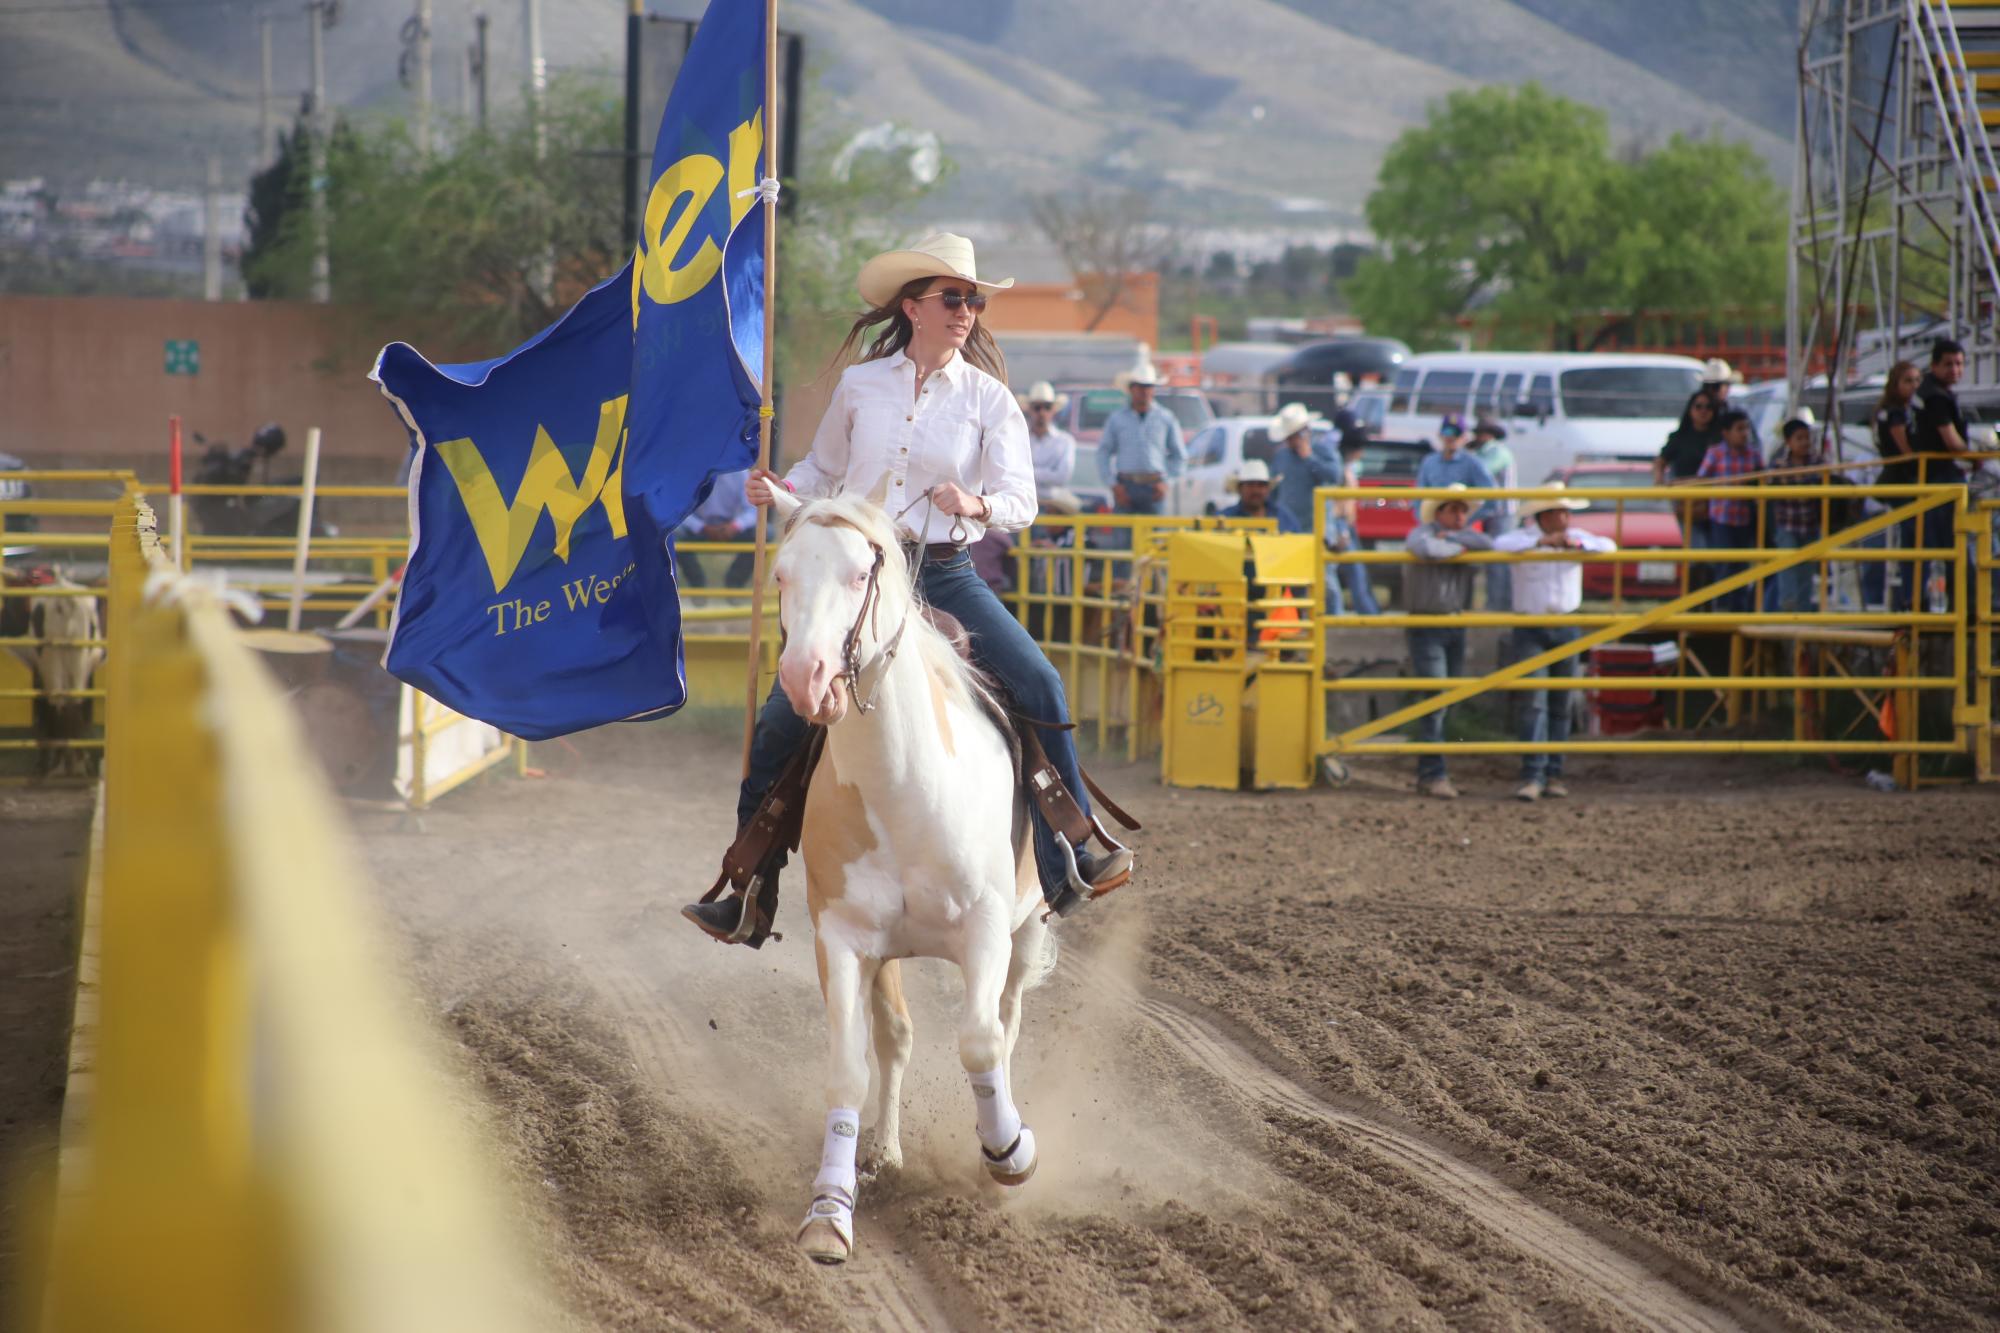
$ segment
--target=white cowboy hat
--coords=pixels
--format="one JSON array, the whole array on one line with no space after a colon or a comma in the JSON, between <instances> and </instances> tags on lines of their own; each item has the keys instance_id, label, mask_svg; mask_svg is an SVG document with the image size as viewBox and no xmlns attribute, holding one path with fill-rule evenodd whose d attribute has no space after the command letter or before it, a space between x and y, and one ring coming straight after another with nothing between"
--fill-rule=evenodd
<instances>
[{"instance_id":1,"label":"white cowboy hat","mask_svg":"<svg viewBox=\"0 0 2000 1333\"><path fill-rule=\"evenodd\" d=\"M1267 425L1267 436L1274 442L1283 442L1302 430L1315 425L1323 424L1324 420L1310 412L1302 403L1285 404Z\"/></svg>"},{"instance_id":2,"label":"white cowboy hat","mask_svg":"<svg viewBox=\"0 0 2000 1333\"><path fill-rule=\"evenodd\" d=\"M1066 487L1050 487L1040 493L1038 500L1039 507L1042 511L1054 514L1074 514L1082 512L1084 507L1082 499Z\"/></svg>"},{"instance_id":3,"label":"white cowboy hat","mask_svg":"<svg viewBox=\"0 0 2000 1333\"><path fill-rule=\"evenodd\" d=\"M1134 386L1157 387L1165 385L1167 381L1154 364L1148 361L1129 371L1123 372L1115 377L1114 383L1118 388L1127 389Z\"/></svg>"},{"instance_id":4,"label":"white cowboy hat","mask_svg":"<svg viewBox=\"0 0 2000 1333\"><path fill-rule=\"evenodd\" d=\"M1272 477L1268 466L1264 461L1257 459L1250 459L1244 461L1235 473L1228 479L1226 486L1229 493L1237 493L1242 483L1251 482L1271 483Z\"/></svg>"},{"instance_id":5,"label":"white cowboy hat","mask_svg":"<svg viewBox=\"0 0 2000 1333\"><path fill-rule=\"evenodd\" d=\"M1432 523L1439 509L1446 504L1460 504L1470 507L1471 501L1447 497L1427 499L1420 504L1418 521L1420 525ZM1467 489L1466 484L1454 482L1447 488L1453 491L1463 491Z\"/></svg>"},{"instance_id":6,"label":"white cowboy hat","mask_svg":"<svg viewBox=\"0 0 2000 1333\"><path fill-rule=\"evenodd\" d=\"M1045 380L1032 383L1026 394L1018 396L1023 409L1038 403L1051 403L1059 413L1069 403L1069 395L1056 392L1050 382Z\"/></svg>"},{"instance_id":7,"label":"white cowboy hat","mask_svg":"<svg viewBox=\"0 0 2000 1333\"><path fill-rule=\"evenodd\" d=\"M1560 497L1523 501L1520 514L1523 524L1543 512L1558 509L1577 511L1589 508L1589 501ZM1564 488L1564 483L1557 481L1547 483L1545 489L1560 490Z\"/></svg>"},{"instance_id":8,"label":"white cowboy hat","mask_svg":"<svg viewBox=\"0 0 2000 1333\"><path fill-rule=\"evenodd\" d=\"M1711 358L1706 361L1702 373L1702 382L1706 384L1725 383L1734 386L1746 383L1743 376L1732 368L1728 362L1720 358Z\"/></svg>"},{"instance_id":9,"label":"white cowboy hat","mask_svg":"<svg viewBox=\"0 0 2000 1333\"><path fill-rule=\"evenodd\" d=\"M976 275L973 245L969 239L948 232L935 232L925 237L910 248L879 254L863 265L856 284L862 300L872 309L887 305L906 284L917 279L931 277L955 277L987 290L1006 290L1014 285L1011 278L995 282L981 281Z\"/></svg>"}]
</instances>

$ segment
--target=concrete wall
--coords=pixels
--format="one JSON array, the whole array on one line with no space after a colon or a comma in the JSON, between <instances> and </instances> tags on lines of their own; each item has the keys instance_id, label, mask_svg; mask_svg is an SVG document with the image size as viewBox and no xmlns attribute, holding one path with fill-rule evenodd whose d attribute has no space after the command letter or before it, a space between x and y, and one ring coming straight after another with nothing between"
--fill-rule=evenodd
<instances>
[{"instance_id":1,"label":"concrete wall","mask_svg":"<svg viewBox=\"0 0 2000 1333\"><path fill-rule=\"evenodd\" d=\"M291 436L286 454L300 459L307 426L323 427L327 480L351 482L394 481L408 439L377 389L365 379L372 349L323 307L279 302L219 303L91 297L0 296L0 450L44 467L131 467L147 480L165 480L169 414L180 414L185 428L241 446L259 423L277 420ZM199 343L200 373L190 376L165 373L165 343L172 338Z\"/></svg>"},{"instance_id":2,"label":"concrete wall","mask_svg":"<svg viewBox=\"0 0 2000 1333\"><path fill-rule=\"evenodd\" d=\"M366 374L379 341L347 325L337 308L278 302L223 302L0 295L0 449L39 467L127 467L149 482L166 480L168 416L181 415L192 462L199 454L192 431L241 446L259 423L277 420L289 434L288 458L300 459L307 427L323 428L323 478L336 483L393 483L407 448L406 435ZM1082 332L1088 310L1071 284L1023 284L996 298L986 317L996 332ZM1158 283L1154 274L1129 277L1123 297L1097 329L1158 343ZM828 381L790 385L779 451L788 462L804 456L833 385ZM200 372L192 376L165 373L166 341L193 340L199 344Z\"/></svg>"}]
</instances>

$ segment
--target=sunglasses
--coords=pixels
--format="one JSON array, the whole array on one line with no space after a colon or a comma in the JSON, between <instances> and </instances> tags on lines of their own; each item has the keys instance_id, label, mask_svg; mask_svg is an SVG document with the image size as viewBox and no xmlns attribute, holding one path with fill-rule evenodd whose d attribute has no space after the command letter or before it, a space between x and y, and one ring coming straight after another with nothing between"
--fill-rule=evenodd
<instances>
[{"instance_id":1,"label":"sunglasses","mask_svg":"<svg viewBox=\"0 0 2000 1333\"><path fill-rule=\"evenodd\" d=\"M928 294L916 299L925 300L936 298L940 300L948 311L956 311L963 307L968 307L976 313L982 312L987 307L989 299L984 293L974 293L968 294L953 290L947 290Z\"/></svg>"}]
</instances>

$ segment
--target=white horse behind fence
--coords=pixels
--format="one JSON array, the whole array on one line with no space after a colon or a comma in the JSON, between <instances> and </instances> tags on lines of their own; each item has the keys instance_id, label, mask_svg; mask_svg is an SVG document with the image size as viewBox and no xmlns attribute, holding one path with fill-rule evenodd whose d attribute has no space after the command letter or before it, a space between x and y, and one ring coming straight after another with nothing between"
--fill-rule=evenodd
<instances>
[{"instance_id":1,"label":"white horse behind fence","mask_svg":"<svg viewBox=\"0 0 2000 1333\"><path fill-rule=\"evenodd\" d=\"M1018 791L1009 745L984 703L985 685L918 611L894 526L876 503L850 496L804 503L778 489L774 504L788 531L775 563L785 637L778 678L797 713L827 727L825 749L808 791L801 845L830 1045L824 1154L799 1242L820 1263L842 1263L852 1254L860 1109L869 1087L868 1052L871 1039L878 1068L877 1150L882 1165L900 1165L899 1100L913 1037L897 959L940 957L960 965L966 990L958 1043L974 1100L982 1162L994 1181L1019 1186L1036 1167L1035 1139L1016 1109L1008 1075L1025 991L1043 979L1053 962L1054 939L1045 924L1025 797Z\"/></svg>"}]
</instances>

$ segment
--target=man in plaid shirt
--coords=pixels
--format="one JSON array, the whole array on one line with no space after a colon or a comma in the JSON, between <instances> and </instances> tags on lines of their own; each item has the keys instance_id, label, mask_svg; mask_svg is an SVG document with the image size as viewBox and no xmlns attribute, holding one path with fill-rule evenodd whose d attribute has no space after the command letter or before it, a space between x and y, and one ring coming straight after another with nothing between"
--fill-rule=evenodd
<instances>
[{"instance_id":1,"label":"man in plaid shirt","mask_svg":"<svg viewBox=\"0 0 2000 1333\"><path fill-rule=\"evenodd\" d=\"M1767 505L1773 545L1781 549L1794 549L1811 544L1820 537L1824 502L1818 499L1773 499ZM1825 462L1824 450L1815 448L1812 425L1801 419L1788 420L1783 427L1783 443L1769 465L1780 470L1809 469ZM1814 567L1810 564L1799 564L1780 572L1776 577L1776 608L1767 592L1765 607L1789 613L1808 612L1814 609ZM1824 472L1794 471L1787 475L1772 477L1766 483L1775 486L1819 485L1830 479Z\"/></svg>"},{"instance_id":2,"label":"man in plaid shirt","mask_svg":"<svg viewBox=\"0 0 2000 1333\"><path fill-rule=\"evenodd\" d=\"M1722 412L1716 424L1723 438L1708 450L1698 470L1697 479L1717 478L1727 484L1727 480L1762 471L1762 462L1751 441L1751 423L1746 413L1733 409ZM1714 547L1725 549L1747 549L1756 546L1755 514L1752 501L1739 499L1721 499L1696 504L1697 516L1704 507ZM1752 595L1747 586L1714 599L1713 608L1723 611L1751 611ZM1710 566L1710 581L1718 581L1745 567L1738 563L1717 563Z\"/></svg>"}]
</instances>

